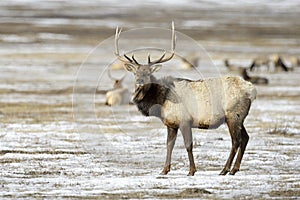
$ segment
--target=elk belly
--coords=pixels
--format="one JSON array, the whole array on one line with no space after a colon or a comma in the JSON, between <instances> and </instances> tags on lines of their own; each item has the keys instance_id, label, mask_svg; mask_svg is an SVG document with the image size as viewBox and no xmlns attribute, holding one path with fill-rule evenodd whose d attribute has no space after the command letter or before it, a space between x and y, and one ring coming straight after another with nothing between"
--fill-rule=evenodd
<instances>
[{"instance_id":1,"label":"elk belly","mask_svg":"<svg viewBox=\"0 0 300 200\"><path fill-rule=\"evenodd\" d=\"M161 119L164 124L169 127L175 128L179 128L180 124L186 122L191 122L191 116L189 116L187 111L184 108L183 104L181 103L174 103L168 100L166 100L162 107L161 114Z\"/></svg>"},{"instance_id":2,"label":"elk belly","mask_svg":"<svg viewBox=\"0 0 300 200\"><path fill-rule=\"evenodd\" d=\"M214 129L218 127L225 122L225 115L224 111L221 106L222 105L214 104L203 104L197 106L199 110L199 112L192 115L192 127L196 128L205 129Z\"/></svg>"}]
</instances>

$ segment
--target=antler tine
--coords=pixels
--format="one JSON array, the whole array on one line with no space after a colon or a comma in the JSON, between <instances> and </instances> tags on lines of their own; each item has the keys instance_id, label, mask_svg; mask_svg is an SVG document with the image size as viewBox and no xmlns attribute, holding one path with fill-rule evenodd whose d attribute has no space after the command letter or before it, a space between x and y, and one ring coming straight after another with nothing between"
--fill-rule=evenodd
<instances>
[{"instance_id":1,"label":"antler tine","mask_svg":"<svg viewBox=\"0 0 300 200\"><path fill-rule=\"evenodd\" d=\"M125 54L124 53L124 57L131 63L134 61L130 58Z\"/></svg>"},{"instance_id":2,"label":"antler tine","mask_svg":"<svg viewBox=\"0 0 300 200\"><path fill-rule=\"evenodd\" d=\"M175 30L174 25L174 21L172 21L172 37L171 48L171 52L170 56L165 58L160 61L160 62L164 62L168 61L173 58L173 57L175 54L176 38Z\"/></svg>"},{"instance_id":3,"label":"antler tine","mask_svg":"<svg viewBox=\"0 0 300 200\"><path fill-rule=\"evenodd\" d=\"M134 53L132 56L132 60L136 63L134 64L140 65L137 61L134 56Z\"/></svg>"},{"instance_id":4,"label":"antler tine","mask_svg":"<svg viewBox=\"0 0 300 200\"><path fill-rule=\"evenodd\" d=\"M119 53L118 42L121 31L121 28L119 32L119 27L117 27L115 33L115 55L119 57L120 56Z\"/></svg>"},{"instance_id":5,"label":"antler tine","mask_svg":"<svg viewBox=\"0 0 300 200\"><path fill-rule=\"evenodd\" d=\"M174 21L172 21L172 48L171 46L172 51L171 49L172 53L174 52L175 53L176 40L176 36L175 31Z\"/></svg>"},{"instance_id":6,"label":"antler tine","mask_svg":"<svg viewBox=\"0 0 300 200\"><path fill-rule=\"evenodd\" d=\"M148 55L148 64L151 64L151 60L149 52Z\"/></svg>"},{"instance_id":7,"label":"antler tine","mask_svg":"<svg viewBox=\"0 0 300 200\"><path fill-rule=\"evenodd\" d=\"M165 57L166 53L166 51L164 51L164 54L158 59L152 62L150 62L150 56L148 53L148 64L152 64L151 65L165 62L171 60L175 54L176 38L174 25L174 21L172 21L172 35L171 50L171 54L167 57Z\"/></svg>"},{"instance_id":8,"label":"antler tine","mask_svg":"<svg viewBox=\"0 0 300 200\"><path fill-rule=\"evenodd\" d=\"M151 62L150 59L150 54L148 54L148 64L152 65L155 64L161 63L163 58L165 57L166 53L166 51L164 51L163 55L159 58L158 59Z\"/></svg>"},{"instance_id":9,"label":"antler tine","mask_svg":"<svg viewBox=\"0 0 300 200\"><path fill-rule=\"evenodd\" d=\"M158 62L162 62L162 61L166 54L166 52L165 50L163 54L158 60Z\"/></svg>"},{"instance_id":10,"label":"antler tine","mask_svg":"<svg viewBox=\"0 0 300 200\"><path fill-rule=\"evenodd\" d=\"M129 57L124 54L124 57L120 56L119 52L119 48L118 43L119 39L122 29L119 30L119 27L116 28L115 37L115 56L117 56L117 57L120 61L125 62L125 63L129 61L130 62L132 63L133 62ZM123 58L125 57L126 59Z\"/></svg>"}]
</instances>

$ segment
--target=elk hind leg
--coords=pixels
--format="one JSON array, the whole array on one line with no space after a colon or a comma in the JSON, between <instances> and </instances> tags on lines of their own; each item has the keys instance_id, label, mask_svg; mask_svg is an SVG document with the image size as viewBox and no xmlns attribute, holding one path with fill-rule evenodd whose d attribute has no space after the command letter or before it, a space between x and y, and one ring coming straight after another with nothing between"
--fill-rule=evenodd
<instances>
[{"instance_id":1,"label":"elk hind leg","mask_svg":"<svg viewBox=\"0 0 300 200\"><path fill-rule=\"evenodd\" d=\"M231 175L234 175L238 170L239 172L241 161L242 159L248 142L249 138L249 137L245 128L244 125L242 125L241 136L242 141L241 142L237 158L236 157L236 161L233 168L230 172Z\"/></svg>"},{"instance_id":2,"label":"elk hind leg","mask_svg":"<svg viewBox=\"0 0 300 200\"><path fill-rule=\"evenodd\" d=\"M240 145L241 141L241 128L240 128L238 123L234 120L231 120L227 119L226 121L228 126L232 142L232 145L230 154L224 167L220 174L221 175L225 175L229 172L234 158Z\"/></svg>"}]
</instances>

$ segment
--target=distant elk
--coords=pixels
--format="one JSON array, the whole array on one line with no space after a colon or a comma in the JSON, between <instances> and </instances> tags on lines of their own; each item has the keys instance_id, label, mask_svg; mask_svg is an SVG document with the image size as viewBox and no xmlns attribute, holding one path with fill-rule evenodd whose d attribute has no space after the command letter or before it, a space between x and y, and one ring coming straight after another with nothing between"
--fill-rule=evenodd
<instances>
[{"instance_id":1,"label":"distant elk","mask_svg":"<svg viewBox=\"0 0 300 200\"><path fill-rule=\"evenodd\" d=\"M258 68L262 68L260 67L265 66L267 69L267 71L270 71L270 65L271 59L270 61L269 57L265 56L266 57L261 57L255 58L252 62L250 66L250 71L254 71L254 69Z\"/></svg>"},{"instance_id":2,"label":"distant elk","mask_svg":"<svg viewBox=\"0 0 300 200\"><path fill-rule=\"evenodd\" d=\"M237 65L230 64L228 59L225 59L224 62L226 68L230 71L235 71L239 72L242 67Z\"/></svg>"},{"instance_id":3,"label":"distant elk","mask_svg":"<svg viewBox=\"0 0 300 200\"><path fill-rule=\"evenodd\" d=\"M196 52L192 52L192 53L185 55L187 56L181 57L180 55L180 58L183 64L183 68L186 69L192 69L198 67L200 61L200 57Z\"/></svg>"},{"instance_id":4,"label":"distant elk","mask_svg":"<svg viewBox=\"0 0 300 200\"><path fill-rule=\"evenodd\" d=\"M130 96L131 96L129 91L126 87L125 89L122 84L126 74L121 78L119 79L113 78L110 73L110 71L108 68L108 75L111 80L114 81L113 89L107 92L106 95L106 103L104 104L111 106L127 104L131 103L130 102Z\"/></svg>"},{"instance_id":5,"label":"distant elk","mask_svg":"<svg viewBox=\"0 0 300 200\"><path fill-rule=\"evenodd\" d=\"M243 79L250 82L254 84L261 85L265 85L269 83L269 80L267 78L258 76L249 76L247 70L247 68L240 68L240 72L242 77L243 77Z\"/></svg>"},{"instance_id":6,"label":"distant elk","mask_svg":"<svg viewBox=\"0 0 300 200\"><path fill-rule=\"evenodd\" d=\"M115 38L115 54L119 60L123 62L126 70L133 73L135 77L135 91L133 95L133 101L141 113L146 116L154 116L159 118L167 127L168 134L167 139L167 154L164 168L160 174L166 175L170 170L171 164L171 156L179 128L183 136L184 142L188 155L190 166L188 175L193 176L196 170L193 153L192 128L209 129L215 129L225 122L228 126L232 142L232 146L230 154L224 167L219 175L225 175L229 172L233 175L239 170L242 158L248 142L249 137L244 126L244 121L249 111L251 104L256 97L256 89L251 83L246 81L239 77L229 76L203 79L195 81L187 79L168 77L157 79L151 74L161 69L160 63L166 62L172 59L175 54L175 38L174 23L172 23L172 42L170 55L166 57L166 52L159 58L152 61L149 53L148 58L148 64L140 64L132 54L131 58L125 54L122 57L119 53L118 42L121 32L117 27ZM233 168L231 169L232 162L237 152L238 154Z\"/></svg>"},{"instance_id":7,"label":"distant elk","mask_svg":"<svg viewBox=\"0 0 300 200\"><path fill-rule=\"evenodd\" d=\"M234 71L239 73L243 78L245 80L250 82L254 84L258 84L260 85L264 84L268 84L268 79L264 77L254 76L249 76L248 72L247 71L248 68L236 65L233 65L229 63L228 59L225 59L224 61L225 65L230 71Z\"/></svg>"},{"instance_id":8,"label":"distant elk","mask_svg":"<svg viewBox=\"0 0 300 200\"><path fill-rule=\"evenodd\" d=\"M287 72L288 71L292 71L293 68L291 68L287 67L287 66L284 62L281 56L280 56L276 54L273 56L273 60L275 71L283 71Z\"/></svg>"},{"instance_id":9,"label":"distant elk","mask_svg":"<svg viewBox=\"0 0 300 200\"><path fill-rule=\"evenodd\" d=\"M277 72L280 71L286 71L284 72L292 71L294 66L292 63L291 67L288 67L283 60L283 58L277 54L276 54L270 57L260 57L253 60L250 66L250 71L252 71L256 68L261 68L262 66L266 66L268 71L272 71L270 69L270 64L273 64L274 68L273 71Z\"/></svg>"},{"instance_id":10,"label":"distant elk","mask_svg":"<svg viewBox=\"0 0 300 200\"><path fill-rule=\"evenodd\" d=\"M291 66L292 68L299 67L300 67L300 58L299 58L295 56L294 56L290 58Z\"/></svg>"}]
</instances>

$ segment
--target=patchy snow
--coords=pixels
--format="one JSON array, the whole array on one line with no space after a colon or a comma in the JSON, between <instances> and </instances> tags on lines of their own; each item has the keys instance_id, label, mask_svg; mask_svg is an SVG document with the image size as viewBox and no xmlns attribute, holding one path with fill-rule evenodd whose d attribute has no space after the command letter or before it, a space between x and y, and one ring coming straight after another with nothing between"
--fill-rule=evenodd
<instances>
[{"instance_id":1,"label":"patchy snow","mask_svg":"<svg viewBox=\"0 0 300 200\"><path fill-rule=\"evenodd\" d=\"M77 38L68 33L58 33L65 25L106 27L125 26L138 26L131 20L132 15L126 16L120 20L118 16L133 6L124 1L120 1L118 6L110 2L101 0L92 2L77 0L71 3L67 1L45 1L39 7L34 0L16 0L12 1L1 1L1 23L27 23L35 28L36 34L32 36L21 34L0 34L0 53L1 57L0 82L0 199L123 199L178 199L277 199L281 198L296 199L300 197L300 106L299 69L289 73L261 74L269 78L270 84L266 86L257 86L258 96L254 102L245 123L250 139L239 172L234 176L219 176L232 146L227 126L223 125L218 130L193 130L194 154L197 170L195 177L188 177L188 160L182 137L178 135L173 154L171 172L166 176L158 175L165 164L167 130L158 119L143 117L134 105L108 107L104 106L104 93L96 94L89 87L99 87L104 90L110 89L112 85L107 76L102 79L101 85L94 83L88 75L82 79L83 92L78 89L78 98L88 105L72 104L73 88L77 69L81 65L82 57L86 57L91 48L90 44L74 43ZM233 42L229 45L219 41L210 43L216 50L240 54L256 53L275 52L283 46L267 46ZM240 13L228 11L226 17L213 21L208 18L182 21L177 24L187 29L206 28L232 23ZM243 1L233 3L228 1L198 2L189 0L172 3L175 8L191 7L190 1L197 10L204 4L207 12L214 7L237 9L249 2ZM107 51L113 52L113 47L96 49L94 57L85 62L91 74L98 74L105 62L97 56L108 55ZM279 10L261 14L268 17L277 12L285 12L286 7L295 11L299 1L279 1L275 3L269 0L262 2L253 2L269 9L282 5ZM177 71L166 68L159 71L158 76L175 75L196 79L200 76L194 71ZM254 23L241 17L239 23L243 25L275 26L288 25L294 22L278 21L258 21ZM224 70L218 71L209 67L208 61L201 60L199 70L206 76L220 75ZM50 18L45 15L42 19L33 15L51 10L59 12L64 9L67 18ZM161 2L163 6L171 6L170 1L160 1L152 0L146 3L150 6ZM279 44L292 45L293 38L281 38ZM81 7L87 6L94 18L89 19ZM132 88L132 75L124 82ZM294 45L287 51L298 52L298 46ZM241 65L249 65L249 59L240 61ZM53 33L42 29L46 27L53 28ZM115 9L124 6L120 13L116 13ZM214 60L223 67L223 60ZM70 18L72 12L76 12L76 17ZM133 1L137 6L145 3ZM161 25L159 21L148 25ZM277 37L271 39L276 45ZM186 11L187 17L194 14ZM100 6L104 13L99 14ZM106 18L100 18L112 14Z\"/></svg>"},{"instance_id":2,"label":"patchy snow","mask_svg":"<svg viewBox=\"0 0 300 200\"><path fill-rule=\"evenodd\" d=\"M10 34L8 35L0 35L0 40L2 40L4 42L20 43L34 42L33 41L33 40L27 37L23 36L16 35Z\"/></svg>"},{"instance_id":3,"label":"patchy snow","mask_svg":"<svg viewBox=\"0 0 300 200\"><path fill-rule=\"evenodd\" d=\"M288 85L284 96L278 94L284 87L280 90L274 90L272 86L258 87L258 91L265 91L264 95L259 95L253 104L245 123L250 136L250 140L239 172L234 176L218 176L229 154L231 143L227 127L223 125L218 130L193 130L194 144L194 153L197 171L194 177L188 177L188 159L181 135L177 138L172 158L172 168L169 174L165 176L159 175L164 165L166 150L166 129L157 118L146 118L139 113L134 105L107 107L100 103L104 95L99 95L99 101L89 107L73 117L70 94L40 95L39 91L45 91L47 83L41 80L45 87L38 86L35 94L25 94L13 92L7 95L1 94L1 102L15 105L27 105L19 107L9 120L3 112L0 118L9 121L1 124L0 147L0 155L1 197L29 199L33 197L40 198L148 198L152 199L169 198L197 198L214 199L218 198L227 199L244 197L249 198L275 198L280 197L295 198L299 197L300 165L300 148L299 99ZM50 74L50 80L55 80L55 76L51 76L52 70L36 70L36 74ZM277 85L292 77L288 74L281 77ZM9 70L4 70L2 76L4 81L10 74ZM16 80L25 81L31 77L16 76ZM74 83L67 82L71 77L66 77L66 81L61 83L66 87ZM35 102L41 105L33 113L34 106L28 107ZM34 91L29 87L22 87L23 92ZM275 74L272 80L278 82ZM16 70L23 69L17 66Z\"/></svg>"}]
</instances>

